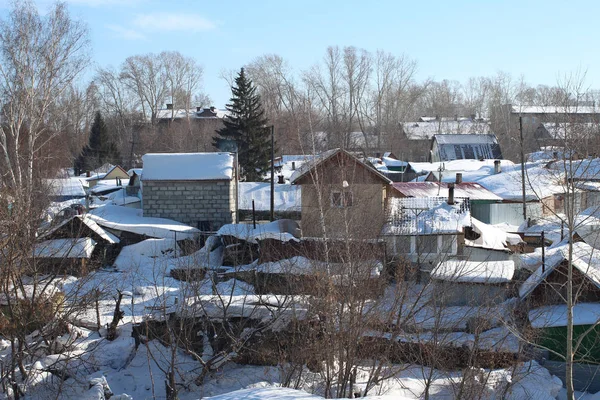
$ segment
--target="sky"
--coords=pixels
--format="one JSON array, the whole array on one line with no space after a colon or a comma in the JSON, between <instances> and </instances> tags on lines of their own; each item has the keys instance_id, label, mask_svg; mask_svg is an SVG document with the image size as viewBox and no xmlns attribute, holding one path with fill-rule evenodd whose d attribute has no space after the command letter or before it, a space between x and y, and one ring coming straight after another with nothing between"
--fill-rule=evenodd
<instances>
[{"instance_id":1,"label":"sky","mask_svg":"<svg viewBox=\"0 0 600 400\"><path fill-rule=\"evenodd\" d=\"M217 108L223 108L231 95L228 85L221 77L222 71L235 71L263 54L278 54L288 61L295 71L301 71L321 61L328 46L353 46L375 52L379 49L398 55L404 54L418 62L417 79L456 80L463 82L471 76L491 76L502 70L517 78L522 75L529 84L555 85L560 77L579 70L587 71L586 85L595 88L600 87L600 56L596 44L600 29L597 19L600 9L600 1L493 1L489 0L469 1L433 1L373 0L369 1L339 0L230 0L226 1L178 0L68 0L71 16L86 22L90 31L94 65L98 67L119 66L128 56L165 51L178 51L197 60L204 68L203 88ZM5 17L9 6L9 0L0 0L0 17ZM51 4L51 0L34 0L43 12ZM93 67L85 74L88 79L93 78Z\"/></svg>"}]
</instances>

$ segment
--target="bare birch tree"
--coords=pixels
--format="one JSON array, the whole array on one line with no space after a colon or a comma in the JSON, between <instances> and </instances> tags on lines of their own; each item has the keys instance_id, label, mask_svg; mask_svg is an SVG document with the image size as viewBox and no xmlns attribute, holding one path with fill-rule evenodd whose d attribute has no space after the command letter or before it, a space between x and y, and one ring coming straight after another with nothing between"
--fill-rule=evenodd
<instances>
[{"instance_id":1,"label":"bare birch tree","mask_svg":"<svg viewBox=\"0 0 600 400\"><path fill-rule=\"evenodd\" d=\"M33 184L37 156L54 133L48 130L49 109L54 103L71 85L89 63L87 27L83 24L71 18L64 3L56 3L47 14L41 16L32 1L24 1L14 4L8 16L0 25L0 96L2 103L2 115L3 123L0 129L0 146L3 183L12 188L24 188L28 194Z\"/></svg>"}]
</instances>

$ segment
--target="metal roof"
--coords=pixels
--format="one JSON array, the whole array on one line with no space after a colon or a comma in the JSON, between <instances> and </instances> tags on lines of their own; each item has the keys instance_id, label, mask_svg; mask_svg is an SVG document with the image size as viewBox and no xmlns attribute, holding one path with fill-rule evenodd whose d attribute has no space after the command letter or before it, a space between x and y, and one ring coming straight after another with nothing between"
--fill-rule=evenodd
<instances>
[{"instance_id":1,"label":"metal roof","mask_svg":"<svg viewBox=\"0 0 600 400\"><path fill-rule=\"evenodd\" d=\"M390 186L398 192L407 197L425 198L426 197L446 197L448 194L448 183L428 182L395 182ZM479 184L471 182L463 182L459 184L455 184L455 191L454 196L457 197L469 198L471 200L479 200L502 201L502 198L493 193Z\"/></svg>"}]
</instances>

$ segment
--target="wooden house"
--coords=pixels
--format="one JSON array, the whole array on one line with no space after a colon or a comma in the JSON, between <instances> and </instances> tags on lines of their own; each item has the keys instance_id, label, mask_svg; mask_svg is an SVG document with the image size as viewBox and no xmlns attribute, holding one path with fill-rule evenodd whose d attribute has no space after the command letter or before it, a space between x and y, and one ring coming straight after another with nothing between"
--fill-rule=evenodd
<instances>
[{"instance_id":1,"label":"wooden house","mask_svg":"<svg viewBox=\"0 0 600 400\"><path fill-rule=\"evenodd\" d=\"M567 321L567 307L565 300L567 293L568 262L569 244L546 251L547 255L538 267L519 289L519 296L523 306L527 311L528 321L536 333L537 342L551 350L549 354L550 360L563 361L562 355L566 353ZM583 344L575 356L576 361L583 362L600 363L600 329L598 325L600 321L600 260L595 249L583 242L573 243L572 267L573 277L572 281L575 292L573 314L574 340L581 340Z\"/></svg>"},{"instance_id":2,"label":"wooden house","mask_svg":"<svg viewBox=\"0 0 600 400\"><path fill-rule=\"evenodd\" d=\"M47 240L39 242L34 245L31 261L35 271L39 273L43 273L63 275L66 274L78 276L86 275L89 270L97 266L90 262L96 243L96 242L87 236L82 238L72 238Z\"/></svg>"},{"instance_id":3,"label":"wooden house","mask_svg":"<svg viewBox=\"0 0 600 400\"><path fill-rule=\"evenodd\" d=\"M91 261L101 266L108 265L112 265L118 254L121 248L120 239L99 225L91 218L87 215L75 215L50 228L50 229L39 236L38 239L43 240L90 238L96 243L90 256Z\"/></svg>"},{"instance_id":4,"label":"wooden house","mask_svg":"<svg viewBox=\"0 0 600 400\"><path fill-rule=\"evenodd\" d=\"M317 237L338 238L342 237L363 238L378 238L385 221L385 204L388 186L391 181L376 170L345 150L334 148L303 164L291 177L291 184L301 185L301 228L304 237Z\"/></svg>"}]
</instances>

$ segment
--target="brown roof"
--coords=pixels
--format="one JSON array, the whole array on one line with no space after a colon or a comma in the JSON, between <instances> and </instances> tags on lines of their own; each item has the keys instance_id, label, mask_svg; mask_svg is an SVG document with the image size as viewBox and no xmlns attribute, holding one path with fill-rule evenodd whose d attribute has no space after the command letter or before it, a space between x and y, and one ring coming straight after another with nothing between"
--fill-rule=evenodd
<instances>
[{"instance_id":1,"label":"brown roof","mask_svg":"<svg viewBox=\"0 0 600 400\"><path fill-rule=\"evenodd\" d=\"M354 160L379 179L384 183L388 184L392 182L391 180L382 174L373 167L365 163L344 149L336 148L337 149L332 149L325 152L302 164L293 174L290 179L291 183L295 184L305 176L312 170L321 164L338 154L342 154Z\"/></svg>"},{"instance_id":2,"label":"brown roof","mask_svg":"<svg viewBox=\"0 0 600 400\"><path fill-rule=\"evenodd\" d=\"M444 197L448 195L448 183L428 182L396 182L391 185L394 190L406 197L426 198L427 197ZM479 184L471 182L464 182L459 184L455 184L455 197L469 198L471 200L479 200L502 201L502 198L496 195Z\"/></svg>"}]
</instances>

